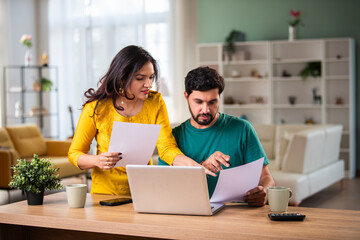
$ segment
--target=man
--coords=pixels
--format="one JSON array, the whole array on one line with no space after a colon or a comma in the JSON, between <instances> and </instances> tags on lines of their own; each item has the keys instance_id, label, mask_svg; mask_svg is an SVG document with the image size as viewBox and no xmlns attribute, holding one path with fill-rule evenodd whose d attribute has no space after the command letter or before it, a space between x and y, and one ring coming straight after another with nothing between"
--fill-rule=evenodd
<instances>
[{"instance_id":1,"label":"man","mask_svg":"<svg viewBox=\"0 0 360 240\"><path fill-rule=\"evenodd\" d=\"M262 147L254 129L248 121L244 120L218 112L220 101L220 95L225 87L224 80L215 70L208 67L200 67L189 72L185 79L185 97L187 101L191 115L190 119L173 129L173 134L181 151L187 156L194 160L210 171L211 176L207 177L208 181L209 195L213 194L218 178L218 172L225 168L234 167L246 164L264 157L264 163L260 179L258 186L248 192L244 199L250 206L262 206L266 203L267 195L266 188L274 185L274 181L267 166L269 161ZM159 165L165 165L165 162L159 159Z\"/></svg>"}]
</instances>

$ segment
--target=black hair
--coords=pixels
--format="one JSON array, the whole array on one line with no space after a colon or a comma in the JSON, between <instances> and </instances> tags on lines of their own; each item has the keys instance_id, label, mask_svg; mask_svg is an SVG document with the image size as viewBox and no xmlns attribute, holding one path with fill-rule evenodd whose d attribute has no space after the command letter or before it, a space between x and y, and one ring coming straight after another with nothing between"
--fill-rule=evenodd
<instances>
[{"instance_id":1,"label":"black hair","mask_svg":"<svg viewBox=\"0 0 360 240\"><path fill-rule=\"evenodd\" d=\"M144 49L138 46L131 45L126 47L119 51L112 61L108 70L106 74L102 77L98 83L100 86L96 91L92 88L88 89L84 94L87 99L83 106L88 103L97 100L96 107L95 105L94 114L99 102L100 101L107 98L112 98L113 105L117 110L122 111L125 109L121 106L117 106L116 101L117 97L121 95L120 90L120 86L124 91L123 95L128 99L132 100L134 97L127 96L126 91L129 86L132 79L135 73L139 71L145 64L149 62L152 63L154 70L154 81L156 85L156 88L158 88L158 80L159 72L157 63L155 59Z\"/></svg>"},{"instance_id":2,"label":"black hair","mask_svg":"<svg viewBox=\"0 0 360 240\"><path fill-rule=\"evenodd\" d=\"M194 91L205 91L213 89L218 88L219 92L219 96L223 91L225 86L225 83L223 77L219 75L217 71L214 69L207 67L199 67L195 69L194 69L189 72L185 78L185 90L188 95L189 95Z\"/></svg>"}]
</instances>

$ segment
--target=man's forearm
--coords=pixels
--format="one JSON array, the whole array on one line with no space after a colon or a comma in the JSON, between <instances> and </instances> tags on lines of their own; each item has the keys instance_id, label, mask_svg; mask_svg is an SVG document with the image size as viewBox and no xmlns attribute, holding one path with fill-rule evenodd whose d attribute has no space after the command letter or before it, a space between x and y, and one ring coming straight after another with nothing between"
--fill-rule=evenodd
<instances>
[{"instance_id":1,"label":"man's forearm","mask_svg":"<svg viewBox=\"0 0 360 240\"><path fill-rule=\"evenodd\" d=\"M259 185L264 187L265 188L271 187L275 186L275 183L272 177L271 178L271 174L270 176L266 176L261 179L259 183Z\"/></svg>"},{"instance_id":2,"label":"man's forearm","mask_svg":"<svg viewBox=\"0 0 360 240\"><path fill-rule=\"evenodd\" d=\"M266 190L269 187L275 186L275 183L267 166L264 166L262 172L259 183L259 186L263 186Z\"/></svg>"}]
</instances>

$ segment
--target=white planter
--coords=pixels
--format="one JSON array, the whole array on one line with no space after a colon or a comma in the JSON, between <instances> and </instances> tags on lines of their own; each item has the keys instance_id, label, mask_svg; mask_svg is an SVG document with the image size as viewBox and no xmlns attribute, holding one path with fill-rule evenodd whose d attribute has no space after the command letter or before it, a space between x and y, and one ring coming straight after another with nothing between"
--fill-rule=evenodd
<instances>
[{"instance_id":1,"label":"white planter","mask_svg":"<svg viewBox=\"0 0 360 240\"><path fill-rule=\"evenodd\" d=\"M295 31L295 27L291 26L289 26L289 41L294 41L296 37Z\"/></svg>"},{"instance_id":2,"label":"white planter","mask_svg":"<svg viewBox=\"0 0 360 240\"><path fill-rule=\"evenodd\" d=\"M29 66L31 62L32 58L32 56L29 48L27 48L24 59L24 64L25 66Z\"/></svg>"}]
</instances>

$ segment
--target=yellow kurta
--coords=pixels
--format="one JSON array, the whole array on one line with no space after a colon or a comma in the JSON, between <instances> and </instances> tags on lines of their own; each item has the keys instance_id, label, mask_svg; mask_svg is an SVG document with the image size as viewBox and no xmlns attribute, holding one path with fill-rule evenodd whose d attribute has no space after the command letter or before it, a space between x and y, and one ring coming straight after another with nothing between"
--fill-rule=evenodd
<instances>
[{"instance_id":1,"label":"yellow kurta","mask_svg":"<svg viewBox=\"0 0 360 240\"><path fill-rule=\"evenodd\" d=\"M167 110L163 99L160 93L150 91L149 96L144 102L143 108L136 116L130 117L124 117L119 114L114 107L111 99L100 101L95 115L93 114L96 103L96 100L85 105L81 114L72 143L69 150L68 157L70 162L74 165L78 167L77 162L80 155L89 153L91 142L95 136L97 143L97 155L108 151L111 134L114 121L149 124L160 124L161 128L157 144L157 146L160 158L171 165L175 157L182 153L177 146L176 142L172 134L172 130L169 122ZM128 181L125 167L119 167L104 171L96 166L92 172L92 184L91 193L122 195L130 195ZM141 145L138 149L141 150Z\"/></svg>"}]
</instances>

